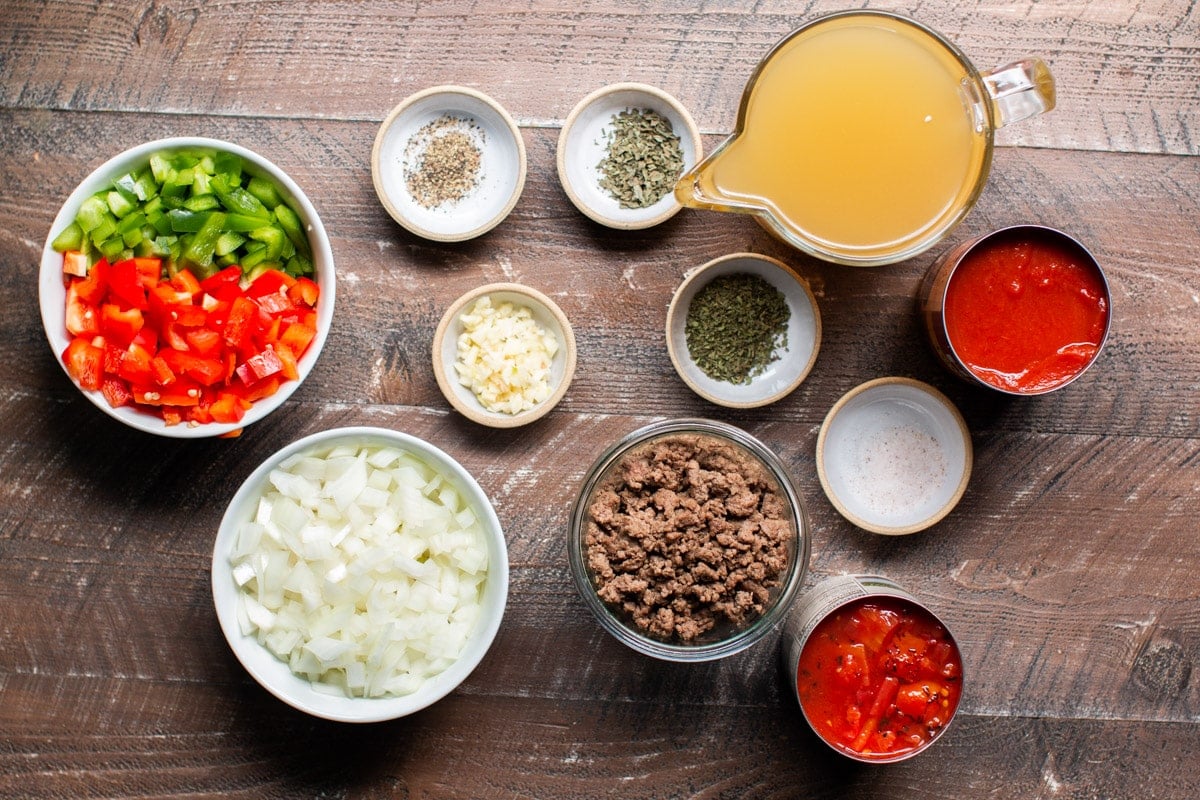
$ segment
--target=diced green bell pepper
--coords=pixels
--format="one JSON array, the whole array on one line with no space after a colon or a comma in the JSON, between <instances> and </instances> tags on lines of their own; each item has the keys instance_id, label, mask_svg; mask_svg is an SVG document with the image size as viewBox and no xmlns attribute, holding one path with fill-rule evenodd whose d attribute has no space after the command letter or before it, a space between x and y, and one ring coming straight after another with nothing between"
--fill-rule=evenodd
<instances>
[{"instance_id":1,"label":"diced green bell pepper","mask_svg":"<svg viewBox=\"0 0 1200 800\"><path fill-rule=\"evenodd\" d=\"M64 252L70 250L80 250L84 239L84 232L78 223L73 221L52 240L51 245L53 249L59 252Z\"/></svg>"}]
</instances>

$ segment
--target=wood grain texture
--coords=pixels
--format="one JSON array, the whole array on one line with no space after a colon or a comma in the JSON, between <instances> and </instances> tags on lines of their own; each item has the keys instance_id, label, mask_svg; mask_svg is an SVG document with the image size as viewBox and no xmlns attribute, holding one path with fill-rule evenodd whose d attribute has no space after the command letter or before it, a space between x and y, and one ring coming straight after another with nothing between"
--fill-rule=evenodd
<instances>
[{"instance_id":1,"label":"wood grain texture","mask_svg":"<svg viewBox=\"0 0 1200 800\"><path fill-rule=\"evenodd\" d=\"M1194 514L1200 500L1200 11L1186 1L870 3L909 12L949 35L983 66L1031 52L1048 58L1059 80L1061 105L1050 115L1001 133L989 185L954 240L1017 222L1041 222L1076 234L1103 263L1113 292L1113 332L1100 362L1071 387L1042 399L1007 400L957 382L936 363L913 307L919 280L941 248L894 267L858 271L825 264L786 249L746 217L687 211L651 231L611 232L578 214L558 185L553 163L559 124L580 97L609 80L645 80L670 91L692 108L712 149L730 129L743 81L760 54L785 30L837 4L820 2L523 3L0 2L0 413L0 797L817 798L1194 798L1200 724L1200 546ZM950 625L963 648L968 687L954 727L929 755L885 769L862 769L832 755L805 729L772 639L723 662L685 666L643 659L614 641L588 615L567 573L564 533L585 468L612 441L653 418L712 416L742 426L777 452L792 472L813 524L808 583L842 572L880 572L915 591ZM36 303L39 254L59 206L78 181L112 154L149 139L196 133L251 146L288 171L314 202L331 235L339 279L335 324L316 370L281 410L232 441L174 441L131 432L100 413L73 388L46 344ZM447 699L403 721L358 727L326 723L292 711L262 691L234 659L212 614L209 569L213 536L235 488L269 454L307 432L360 423L401 429L439 445L474 474L495 504L509 543L512 593L498 639L481 666ZM976 469L961 505L933 530L897 539L868 535L841 519L820 491L813 451L822 417L844 391L887 373L918 377L948 393L972 429ZM493 94L521 121L530 175L514 214L484 238L454 246L425 242L398 228L375 199L367 162L378 121L410 91L453 81ZM822 314L824 342L812 375L794 394L764 409L733 412L703 403L674 374L662 339L668 300L687 270L721 254L749 249L782 258L813 286ZM448 411L430 369L431 337L444 308L463 291L497 280L527 282L552 296L573 321L580 366L564 402L544 420L515 431L485 430Z\"/></svg>"},{"instance_id":2,"label":"wood grain texture","mask_svg":"<svg viewBox=\"0 0 1200 800\"><path fill-rule=\"evenodd\" d=\"M679 97L706 132L727 133L733 128L738 98L757 61L782 35L815 16L847 7L836 0L803 2L650 3L585 0L568 4L540 1L504 4L480 0L385 3L323 2L192 3L6 0L0 20L0 39L11 57L0 65L0 105L27 108L134 111L154 109L187 116L220 115L378 121L407 94L435 83L461 83L492 93L524 125L559 125L577 101L594 88L624 79L650 82ZM875 3L871 6L913 15L953 40L984 70L1030 55L1044 57L1057 76L1060 102L1058 112L1002 133L1002 141L1032 146L1158 153L1200 154L1200 14L1189 0L1119 3L1098 0L1046 3L987 0L969 3Z\"/></svg>"}]
</instances>

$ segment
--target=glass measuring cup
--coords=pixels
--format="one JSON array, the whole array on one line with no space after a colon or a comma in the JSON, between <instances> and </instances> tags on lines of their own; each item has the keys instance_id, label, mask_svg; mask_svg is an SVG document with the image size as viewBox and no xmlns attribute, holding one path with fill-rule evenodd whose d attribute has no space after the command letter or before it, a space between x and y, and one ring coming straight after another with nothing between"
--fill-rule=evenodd
<instances>
[{"instance_id":1,"label":"glass measuring cup","mask_svg":"<svg viewBox=\"0 0 1200 800\"><path fill-rule=\"evenodd\" d=\"M1030 57L981 74L960 50L936 32L907 17L880 11L845 11L821 17L786 35L759 63L744 89L734 133L716 150L681 177L674 191L683 206L750 214L782 240L819 258L851 266L873 266L903 261L931 247L964 217L980 195L990 169L994 129L1054 108L1054 81L1044 61Z\"/></svg>"}]
</instances>

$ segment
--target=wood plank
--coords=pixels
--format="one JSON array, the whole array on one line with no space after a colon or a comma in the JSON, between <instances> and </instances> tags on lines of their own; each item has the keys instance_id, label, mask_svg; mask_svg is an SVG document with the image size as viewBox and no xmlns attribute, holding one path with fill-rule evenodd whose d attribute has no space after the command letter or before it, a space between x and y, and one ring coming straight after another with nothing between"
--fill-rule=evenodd
<instances>
[{"instance_id":1,"label":"wood plank","mask_svg":"<svg viewBox=\"0 0 1200 800\"><path fill-rule=\"evenodd\" d=\"M587 91L621 79L652 82L683 100L706 132L726 134L733 129L739 96L756 63L781 36L813 17L846 7L844 2L752 2L654 4L584 0L566 6L539 0L508 9L472 0L375 6L329 2L270 4L240 3L201 8L191 3L138 1L113 4L10 0L0 21L0 39L11 57L0 63L0 106L108 111L167 111L183 115L255 116L377 121L405 95L435 83L463 83L493 94L524 124L557 126ZM1134 13L1103 0L1051 4L988 0L969 4L881 4L912 15L948 36L984 70L1027 55L1041 55L1053 68L1059 87L1058 111L1002 133L1002 141L1040 147L1200 154L1200 31L1193 2L1172 0L1139 3Z\"/></svg>"},{"instance_id":2,"label":"wood plank","mask_svg":"<svg viewBox=\"0 0 1200 800\"><path fill-rule=\"evenodd\" d=\"M163 734L151 727L110 730L84 738L60 731L28 730L13 734L0 758L0 794L22 796L87 798L119 795L257 797L339 796L352 797L569 797L846 798L960 796L1053 797L1186 797L1195 786L1190 764L1200 755L1193 726L1114 720L1081 727L1050 720L961 715L934 748L918 758L886 768L865 767L835 756L807 729L793 701L726 707L698 704L576 702L569 704L532 697L497 697L458 693L409 719L351 728L304 717L251 687L240 690L236 710L217 692L209 698L219 709L197 713ZM147 705L175 702L180 692L150 684L136 689ZM85 690L109 694L119 687L92 682ZM33 687L40 698L49 696L45 685Z\"/></svg>"}]
</instances>

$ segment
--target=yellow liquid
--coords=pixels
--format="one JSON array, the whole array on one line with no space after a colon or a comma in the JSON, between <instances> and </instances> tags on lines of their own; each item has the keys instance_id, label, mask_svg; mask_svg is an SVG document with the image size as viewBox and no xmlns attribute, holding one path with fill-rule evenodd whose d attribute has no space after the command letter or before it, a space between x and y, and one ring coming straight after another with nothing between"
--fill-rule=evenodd
<instances>
[{"instance_id":1,"label":"yellow liquid","mask_svg":"<svg viewBox=\"0 0 1200 800\"><path fill-rule=\"evenodd\" d=\"M798 34L771 55L744 101L738 132L700 175L698 190L731 203L766 207L779 225L826 252L857 258L881 258L911 252L933 242L963 214L975 197L989 160L989 132L978 129L963 85L968 72L951 51L920 28L886 17L853 15L829 20Z\"/></svg>"}]
</instances>

